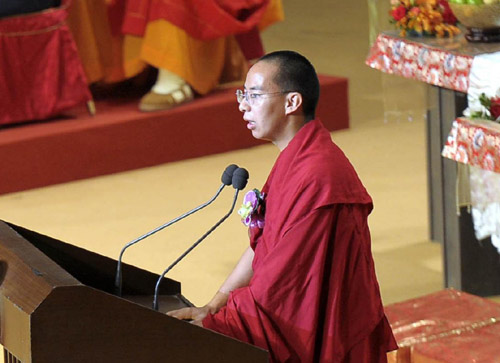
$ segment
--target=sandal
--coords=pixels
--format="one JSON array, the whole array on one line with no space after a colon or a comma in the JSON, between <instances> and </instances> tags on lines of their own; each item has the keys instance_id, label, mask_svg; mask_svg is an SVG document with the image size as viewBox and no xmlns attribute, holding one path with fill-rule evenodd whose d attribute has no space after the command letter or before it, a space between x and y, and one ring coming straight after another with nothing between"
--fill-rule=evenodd
<instances>
[{"instance_id":1,"label":"sandal","mask_svg":"<svg viewBox=\"0 0 500 363\"><path fill-rule=\"evenodd\" d=\"M139 104L139 110L145 112L151 112L156 111L167 110L185 103L192 101L194 98L193 92L188 84L185 84L177 89L167 94L161 94L151 91L142 97Z\"/></svg>"}]
</instances>

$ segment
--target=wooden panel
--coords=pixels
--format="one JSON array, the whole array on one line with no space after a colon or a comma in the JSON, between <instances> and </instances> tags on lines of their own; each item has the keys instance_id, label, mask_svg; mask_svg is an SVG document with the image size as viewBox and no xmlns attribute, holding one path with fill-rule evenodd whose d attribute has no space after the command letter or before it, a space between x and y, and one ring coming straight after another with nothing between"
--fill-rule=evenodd
<instances>
[{"instance_id":1,"label":"wooden panel","mask_svg":"<svg viewBox=\"0 0 500 363\"><path fill-rule=\"evenodd\" d=\"M203 328L169 317L164 314L141 306L88 287L80 287L60 287L55 289L32 316L32 346L33 362L48 362L52 363L65 362L142 362L218 362L222 363L245 362L267 362L267 352Z\"/></svg>"},{"instance_id":2,"label":"wooden panel","mask_svg":"<svg viewBox=\"0 0 500 363\"><path fill-rule=\"evenodd\" d=\"M79 282L51 260L39 250L35 248L6 224L0 221L0 260L2 264L2 271L1 294L13 303L22 311L29 315L41 302L50 292L53 287L57 285L72 285L79 284Z\"/></svg>"}]
</instances>

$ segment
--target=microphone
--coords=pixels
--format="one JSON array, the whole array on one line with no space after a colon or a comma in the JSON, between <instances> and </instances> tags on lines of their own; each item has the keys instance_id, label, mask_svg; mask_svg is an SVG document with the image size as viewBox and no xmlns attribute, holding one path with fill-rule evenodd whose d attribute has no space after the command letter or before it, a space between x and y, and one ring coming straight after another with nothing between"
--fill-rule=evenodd
<instances>
[{"instance_id":1,"label":"microphone","mask_svg":"<svg viewBox=\"0 0 500 363\"><path fill-rule=\"evenodd\" d=\"M223 217L213 226L200 238L179 257L166 269L163 272L158 279L156 284L155 289L153 304L153 309L158 311L158 304L159 288L162 280L165 275L178 263L197 246L211 233L223 222L227 219L234 209L238 194L240 190L244 189L247 183L249 176L249 174L247 170L243 168L237 168L234 172L232 178L232 184L235 189L235 193L231 207L228 213Z\"/></svg>"},{"instance_id":2,"label":"microphone","mask_svg":"<svg viewBox=\"0 0 500 363\"><path fill-rule=\"evenodd\" d=\"M243 168L238 168L233 172L232 179L232 184L236 191L237 192L243 189L244 189L247 184L249 176L249 174L247 170Z\"/></svg>"},{"instance_id":3,"label":"microphone","mask_svg":"<svg viewBox=\"0 0 500 363\"><path fill-rule=\"evenodd\" d=\"M117 296L122 296L122 261L123 255L126 249L159 231L173 224L198 211L204 208L213 202L218 196L221 192L224 187L232 184L233 175L236 170L238 170L238 165L232 164L227 166L223 173L221 177L221 185L214 196L210 200L195 208L170 221L137 238L126 244L122 249L119 255L117 263L117 268L115 278L115 292Z\"/></svg>"}]
</instances>

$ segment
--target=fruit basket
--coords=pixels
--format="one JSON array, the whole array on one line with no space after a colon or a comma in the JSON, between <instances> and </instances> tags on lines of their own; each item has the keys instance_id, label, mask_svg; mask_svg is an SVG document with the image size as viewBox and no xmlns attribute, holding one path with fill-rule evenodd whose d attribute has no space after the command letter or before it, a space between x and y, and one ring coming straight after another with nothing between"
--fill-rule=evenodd
<instances>
[{"instance_id":1,"label":"fruit basket","mask_svg":"<svg viewBox=\"0 0 500 363\"><path fill-rule=\"evenodd\" d=\"M453 13L460 23L468 29L464 37L469 41L474 42L500 42L500 0L449 0L450 7Z\"/></svg>"}]
</instances>

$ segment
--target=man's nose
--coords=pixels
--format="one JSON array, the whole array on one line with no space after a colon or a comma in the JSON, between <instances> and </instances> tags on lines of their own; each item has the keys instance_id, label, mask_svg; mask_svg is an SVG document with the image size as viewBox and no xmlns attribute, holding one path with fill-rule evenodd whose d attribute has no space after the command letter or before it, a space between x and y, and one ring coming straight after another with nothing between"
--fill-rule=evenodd
<instances>
[{"instance_id":1,"label":"man's nose","mask_svg":"<svg viewBox=\"0 0 500 363\"><path fill-rule=\"evenodd\" d=\"M249 110L250 107L247 101L245 100L247 99L243 99L242 102L239 103L239 109L241 112L245 112Z\"/></svg>"}]
</instances>

